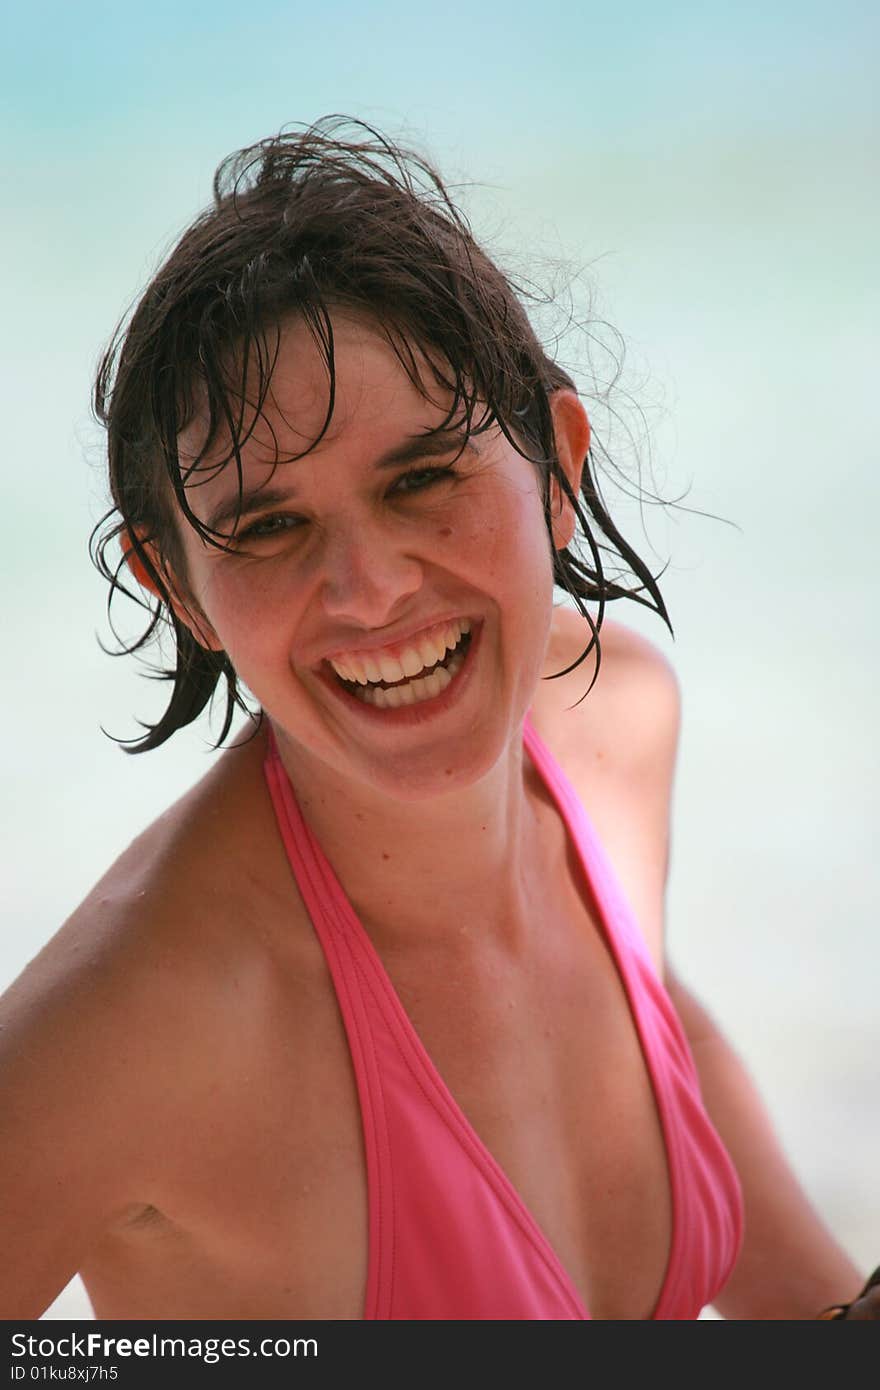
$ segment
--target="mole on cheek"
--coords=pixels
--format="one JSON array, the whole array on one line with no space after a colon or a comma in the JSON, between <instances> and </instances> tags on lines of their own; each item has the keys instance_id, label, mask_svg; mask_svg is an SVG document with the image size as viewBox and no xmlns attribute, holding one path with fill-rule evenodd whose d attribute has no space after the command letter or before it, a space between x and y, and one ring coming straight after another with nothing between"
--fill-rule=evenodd
<instances>
[{"instance_id":1,"label":"mole on cheek","mask_svg":"<svg viewBox=\"0 0 880 1390\"><path fill-rule=\"evenodd\" d=\"M449 538L452 534L452 527L443 527L439 529L438 535L442 538Z\"/></svg>"}]
</instances>

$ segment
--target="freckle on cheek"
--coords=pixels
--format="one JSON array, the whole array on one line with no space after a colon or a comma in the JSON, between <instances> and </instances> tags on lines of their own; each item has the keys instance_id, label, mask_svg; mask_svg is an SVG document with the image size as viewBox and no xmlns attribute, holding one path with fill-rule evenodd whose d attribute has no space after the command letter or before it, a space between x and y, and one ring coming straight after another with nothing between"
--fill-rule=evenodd
<instances>
[{"instance_id":1,"label":"freckle on cheek","mask_svg":"<svg viewBox=\"0 0 880 1390\"><path fill-rule=\"evenodd\" d=\"M439 529L438 535L442 538L449 538L452 534L452 527L443 527Z\"/></svg>"}]
</instances>

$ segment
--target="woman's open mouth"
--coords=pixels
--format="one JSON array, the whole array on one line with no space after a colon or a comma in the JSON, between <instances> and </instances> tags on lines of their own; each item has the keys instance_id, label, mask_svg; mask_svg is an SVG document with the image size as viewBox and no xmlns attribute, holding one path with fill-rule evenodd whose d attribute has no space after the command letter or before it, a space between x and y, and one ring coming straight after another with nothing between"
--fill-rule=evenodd
<instances>
[{"instance_id":1,"label":"woman's open mouth","mask_svg":"<svg viewBox=\"0 0 880 1390\"><path fill-rule=\"evenodd\" d=\"M415 642L397 657L383 655L376 659L338 658L328 662L338 683L359 702L379 708L389 709L422 703L437 697L449 686L462 667L472 640L470 620L459 619Z\"/></svg>"}]
</instances>

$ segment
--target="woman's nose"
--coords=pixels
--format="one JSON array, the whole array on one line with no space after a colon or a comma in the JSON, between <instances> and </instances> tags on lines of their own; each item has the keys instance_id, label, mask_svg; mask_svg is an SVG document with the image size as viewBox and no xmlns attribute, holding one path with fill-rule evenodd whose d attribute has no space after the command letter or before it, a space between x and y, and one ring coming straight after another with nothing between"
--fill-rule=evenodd
<instances>
[{"instance_id":1,"label":"woman's nose","mask_svg":"<svg viewBox=\"0 0 880 1390\"><path fill-rule=\"evenodd\" d=\"M334 617L345 618L368 627L381 626L394 618L400 605L414 595L421 586L423 577L422 565L401 542L402 538L392 537L384 530L361 521L336 531L325 539L321 593L325 611Z\"/></svg>"}]
</instances>

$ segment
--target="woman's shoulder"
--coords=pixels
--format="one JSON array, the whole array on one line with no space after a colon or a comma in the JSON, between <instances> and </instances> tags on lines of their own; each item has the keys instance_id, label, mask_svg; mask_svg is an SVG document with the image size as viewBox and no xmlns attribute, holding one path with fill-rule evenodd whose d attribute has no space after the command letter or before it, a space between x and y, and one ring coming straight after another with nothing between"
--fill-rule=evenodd
<instances>
[{"instance_id":1,"label":"woman's shoulder","mask_svg":"<svg viewBox=\"0 0 880 1390\"><path fill-rule=\"evenodd\" d=\"M593 653L566 675L542 680L531 711L533 723L572 783L617 873L659 972L664 966L664 896L669 856L670 808L679 730L680 701L677 677L667 658L654 644L619 622L604 620L600 631L601 657L599 673L590 693L586 694L595 669ZM544 676L548 678L572 665L588 645L591 633L588 621L570 608L556 608Z\"/></svg>"},{"instance_id":2,"label":"woman's shoulder","mask_svg":"<svg viewBox=\"0 0 880 1390\"><path fill-rule=\"evenodd\" d=\"M142 1056L152 1055L148 1043L154 1044L157 1063L174 1048L176 1032L189 1033L194 1009L210 1010L210 1000L239 965L247 965L249 935L239 927L258 910L262 881L258 858L272 838L261 782L261 758L258 749L235 748L222 755L205 777L137 836L0 1000L7 1062L12 1049L25 1047L53 1070L87 1069L125 1039L124 1051L131 1055L131 1037L139 1037Z\"/></svg>"},{"instance_id":3,"label":"woman's shoulder","mask_svg":"<svg viewBox=\"0 0 880 1390\"><path fill-rule=\"evenodd\" d=\"M182 1161L181 1126L208 1126L219 1077L233 1087L253 1072L262 1036L252 1020L264 1017L267 998L266 923L257 921L270 888L258 859L241 868L268 827L259 821L260 754L253 750L224 753L205 778L137 837L0 1000L0 1187L10 1198L1 1223L5 1250L17 1281L14 1289L0 1270L0 1302L33 1318L57 1294L98 1232L124 1228ZM299 995L293 990L284 999L294 1016ZM288 886L287 924L293 920Z\"/></svg>"},{"instance_id":4,"label":"woman's shoulder","mask_svg":"<svg viewBox=\"0 0 880 1390\"><path fill-rule=\"evenodd\" d=\"M580 664L575 665L593 636L587 619L571 607L557 606L554 611L543 677L533 705L532 717L542 734L546 731L561 753L576 756L578 750L590 750L608 773L621 772L630 777L642 770L647 775L658 772L658 759L665 751L674 757L680 721L680 693L677 675L665 654L648 639L622 623L604 618L599 634L600 656L599 671L590 693L586 693L595 672L595 652L591 652Z\"/></svg>"}]
</instances>

